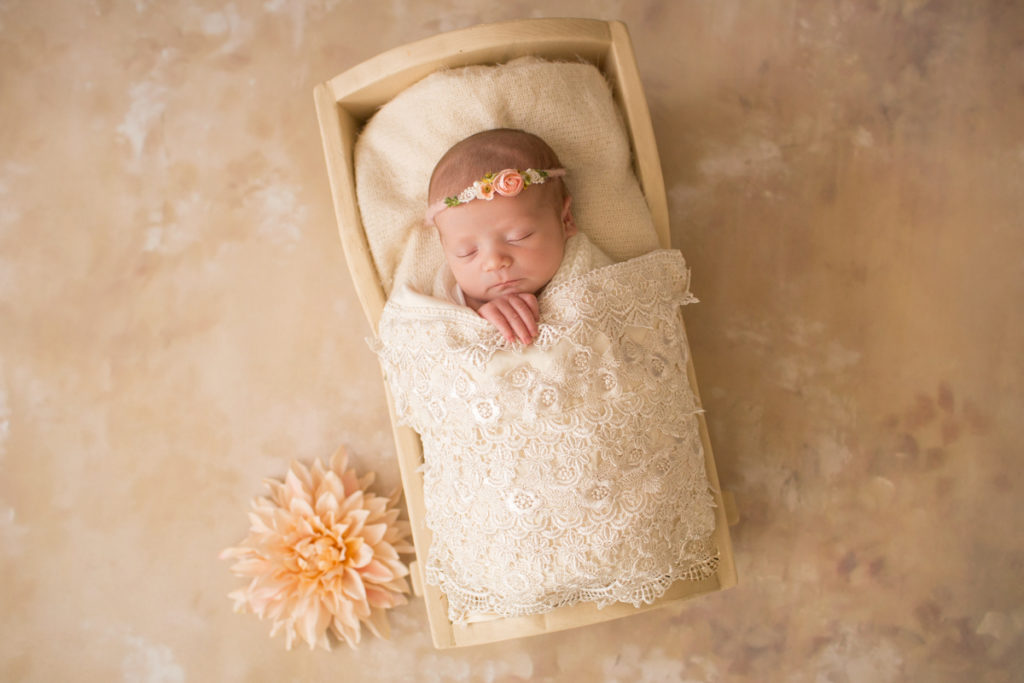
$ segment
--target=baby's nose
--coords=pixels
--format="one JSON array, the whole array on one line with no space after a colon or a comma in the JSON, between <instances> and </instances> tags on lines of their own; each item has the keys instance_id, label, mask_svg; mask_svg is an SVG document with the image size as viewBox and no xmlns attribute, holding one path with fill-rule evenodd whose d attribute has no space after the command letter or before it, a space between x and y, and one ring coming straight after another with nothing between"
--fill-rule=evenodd
<instances>
[{"instance_id":1,"label":"baby's nose","mask_svg":"<svg viewBox=\"0 0 1024 683\"><path fill-rule=\"evenodd\" d=\"M507 267L509 265L511 260L505 252L499 249L490 249L485 256L484 266L486 270L495 270Z\"/></svg>"}]
</instances>

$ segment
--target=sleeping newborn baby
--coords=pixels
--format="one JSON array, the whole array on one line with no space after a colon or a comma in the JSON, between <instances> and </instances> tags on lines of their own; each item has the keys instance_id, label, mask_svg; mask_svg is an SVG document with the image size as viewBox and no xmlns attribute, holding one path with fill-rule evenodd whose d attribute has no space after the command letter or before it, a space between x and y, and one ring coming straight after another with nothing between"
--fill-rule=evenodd
<instances>
[{"instance_id":1,"label":"sleeping newborn baby","mask_svg":"<svg viewBox=\"0 0 1024 683\"><path fill-rule=\"evenodd\" d=\"M518 130L500 129L480 132L456 144L440 159L431 177L427 221L436 225L445 257L456 284L453 296L496 326L507 340L529 344L536 334L539 312L536 295L552 278L563 260L566 241L577 232L571 209L571 199L561 178L565 173L554 151L540 137Z\"/></svg>"},{"instance_id":2,"label":"sleeping newborn baby","mask_svg":"<svg viewBox=\"0 0 1024 683\"><path fill-rule=\"evenodd\" d=\"M474 135L453 146L436 165L430 183L427 219L435 224L447 262L429 293L397 285L382 314L376 347L393 397L397 419L421 434L426 522L433 536L425 567L425 579L445 592L452 622L535 614L581 601L651 603L677 580L699 580L715 572L714 517L696 416L699 409L689 382L680 306L693 301L682 256L677 251L661 250L614 264L577 229L558 156L541 138L522 131L499 129Z\"/></svg>"}]
</instances>

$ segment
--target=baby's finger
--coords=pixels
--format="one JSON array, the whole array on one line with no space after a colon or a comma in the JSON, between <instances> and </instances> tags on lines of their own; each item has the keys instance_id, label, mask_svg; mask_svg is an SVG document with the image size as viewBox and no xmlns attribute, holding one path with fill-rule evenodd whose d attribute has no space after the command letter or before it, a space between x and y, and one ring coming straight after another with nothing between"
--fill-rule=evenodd
<instances>
[{"instance_id":1,"label":"baby's finger","mask_svg":"<svg viewBox=\"0 0 1024 683\"><path fill-rule=\"evenodd\" d=\"M535 321L539 321L539 305L536 295L529 293L520 293L519 298L527 303L530 309L533 314L533 318Z\"/></svg>"},{"instance_id":2,"label":"baby's finger","mask_svg":"<svg viewBox=\"0 0 1024 683\"><path fill-rule=\"evenodd\" d=\"M528 344L532 342L532 335L526 322L517 308L516 304L523 305L515 296L495 302L504 315L507 322L510 325L519 341L524 344ZM529 311L527 310L527 316L529 319Z\"/></svg>"},{"instance_id":3,"label":"baby's finger","mask_svg":"<svg viewBox=\"0 0 1024 683\"><path fill-rule=\"evenodd\" d=\"M503 336L507 342L512 343L515 339L515 332L509 324L504 313L497 308L493 301L478 310L478 314L490 322Z\"/></svg>"},{"instance_id":4,"label":"baby's finger","mask_svg":"<svg viewBox=\"0 0 1024 683\"><path fill-rule=\"evenodd\" d=\"M523 299L522 295L509 298L509 302L513 309L515 309L517 315L526 327L531 338L529 341L524 340L524 343L529 343L538 333L537 321L535 317L533 309L529 306L528 302Z\"/></svg>"}]
</instances>

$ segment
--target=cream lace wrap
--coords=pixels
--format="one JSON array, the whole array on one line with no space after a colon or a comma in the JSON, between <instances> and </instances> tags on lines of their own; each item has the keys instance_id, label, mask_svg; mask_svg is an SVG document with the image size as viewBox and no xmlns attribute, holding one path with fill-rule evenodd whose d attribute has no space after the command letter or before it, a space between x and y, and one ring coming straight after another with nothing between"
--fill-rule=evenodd
<instances>
[{"instance_id":1,"label":"cream lace wrap","mask_svg":"<svg viewBox=\"0 0 1024 683\"><path fill-rule=\"evenodd\" d=\"M377 348L394 400L397 420L414 428L423 438L426 522L434 537L426 563L426 581L439 586L448 598L450 618L457 624L478 613L512 616L538 613L579 601L650 603L678 579L698 580L715 572L718 558L710 538L714 528L713 499L709 491L696 416L699 408L687 379L686 345L678 307L695 300L688 291L688 273L680 252L663 250L615 264L589 269L598 257L586 237L572 237L562 267L540 297L540 334L530 348L512 347L476 312L404 288L391 297L381 318Z\"/></svg>"}]
</instances>

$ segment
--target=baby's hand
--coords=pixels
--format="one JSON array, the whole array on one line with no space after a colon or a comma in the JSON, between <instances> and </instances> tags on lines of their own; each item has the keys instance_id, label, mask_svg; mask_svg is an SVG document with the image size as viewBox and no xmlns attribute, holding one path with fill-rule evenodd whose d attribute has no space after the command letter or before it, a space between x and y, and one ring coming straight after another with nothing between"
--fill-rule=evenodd
<instances>
[{"instance_id":1,"label":"baby's hand","mask_svg":"<svg viewBox=\"0 0 1024 683\"><path fill-rule=\"evenodd\" d=\"M517 340L528 346L538 334L539 309L536 296L529 293L513 293L487 302L477 309L478 314L493 324L509 343Z\"/></svg>"}]
</instances>

